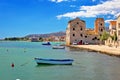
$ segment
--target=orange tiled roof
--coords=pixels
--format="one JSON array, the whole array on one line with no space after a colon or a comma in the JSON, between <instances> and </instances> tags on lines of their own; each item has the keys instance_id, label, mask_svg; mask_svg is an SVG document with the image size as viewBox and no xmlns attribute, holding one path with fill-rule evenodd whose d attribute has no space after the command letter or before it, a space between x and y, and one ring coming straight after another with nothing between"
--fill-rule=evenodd
<instances>
[{"instance_id":1,"label":"orange tiled roof","mask_svg":"<svg viewBox=\"0 0 120 80\"><path fill-rule=\"evenodd\" d=\"M110 21L110 25L116 25L116 21Z\"/></svg>"}]
</instances>

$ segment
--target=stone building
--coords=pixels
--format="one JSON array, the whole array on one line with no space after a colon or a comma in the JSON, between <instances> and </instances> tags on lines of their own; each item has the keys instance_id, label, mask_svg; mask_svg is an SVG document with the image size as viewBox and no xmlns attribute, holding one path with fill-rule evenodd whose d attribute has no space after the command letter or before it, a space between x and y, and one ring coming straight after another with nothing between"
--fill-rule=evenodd
<instances>
[{"instance_id":1,"label":"stone building","mask_svg":"<svg viewBox=\"0 0 120 80\"><path fill-rule=\"evenodd\" d=\"M74 41L76 43L81 42L81 44L83 40L84 42L85 37L84 39L85 33L86 25L85 21L79 19L79 18L75 18L77 19L71 20L68 22L68 26L66 30L66 44L69 45L73 43Z\"/></svg>"},{"instance_id":2,"label":"stone building","mask_svg":"<svg viewBox=\"0 0 120 80\"><path fill-rule=\"evenodd\" d=\"M105 26L103 25L105 25L104 20L103 18L96 18L94 25L95 27L94 26L95 34L101 35L104 30L105 30Z\"/></svg>"},{"instance_id":3,"label":"stone building","mask_svg":"<svg viewBox=\"0 0 120 80\"><path fill-rule=\"evenodd\" d=\"M120 14L117 18L116 31L117 29L117 35L119 46L120 44Z\"/></svg>"},{"instance_id":4,"label":"stone building","mask_svg":"<svg viewBox=\"0 0 120 80\"><path fill-rule=\"evenodd\" d=\"M92 44L98 44L99 42L99 36L101 35L105 28L104 27L104 19L102 18L97 18L95 21L95 29L88 29L87 30L85 21L78 18L71 20L68 22L68 26L66 30L66 45L70 45L74 43L81 44L87 44L85 43Z\"/></svg>"}]
</instances>

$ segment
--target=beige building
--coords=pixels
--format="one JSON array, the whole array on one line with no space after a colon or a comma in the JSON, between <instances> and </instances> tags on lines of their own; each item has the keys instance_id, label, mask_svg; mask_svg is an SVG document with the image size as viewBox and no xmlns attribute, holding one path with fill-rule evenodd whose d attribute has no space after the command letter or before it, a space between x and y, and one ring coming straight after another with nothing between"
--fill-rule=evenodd
<instances>
[{"instance_id":1,"label":"beige building","mask_svg":"<svg viewBox=\"0 0 120 80\"><path fill-rule=\"evenodd\" d=\"M117 42L113 40L111 36L115 36L116 32L116 22L118 21L110 21L109 24L109 31L110 37L105 41L105 45L110 46L115 46L115 45Z\"/></svg>"},{"instance_id":2,"label":"beige building","mask_svg":"<svg viewBox=\"0 0 120 80\"><path fill-rule=\"evenodd\" d=\"M118 42L120 45L120 14L117 18L117 22L116 26L117 34Z\"/></svg>"},{"instance_id":3,"label":"beige building","mask_svg":"<svg viewBox=\"0 0 120 80\"><path fill-rule=\"evenodd\" d=\"M112 36L114 36L116 32L116 22L118 21L110 21L109 29L111 37Z\"/></svg>"},{"instance_id":4,"label":"beige building","mask_svg":"<svg viewBox=\"0 0 120 80\"><path fill-rule=\"evenodd\" d=\"M85 43L94 44L98 44L99 42L99 36L101 35L105 28L104 27L104 19L102 18L97 18L95 21L95 29L88 29L87 30L85 21L78 18L71 20L68 22L68 26L66 30L66 45L70 45L74 43L81 44L87 44Z\"/></svg>"}]
</instances>

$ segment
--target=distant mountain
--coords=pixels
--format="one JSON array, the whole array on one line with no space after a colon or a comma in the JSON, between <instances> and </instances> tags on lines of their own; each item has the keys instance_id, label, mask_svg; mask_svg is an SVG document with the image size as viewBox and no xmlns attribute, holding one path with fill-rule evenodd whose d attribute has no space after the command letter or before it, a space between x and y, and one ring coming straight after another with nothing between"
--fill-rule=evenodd
<instances>
[{"instance_id":1,"label":"distant mountain","mask_svg":"<svg viewBox=\"0 0 120 80\"><path fill-rule=\"evenodd\" d=\"M65 32L62 31L58 32L57 32L45 34L30 34L24 37L29 37L27 38L34 37L39 37L46 38L52 36L62 36L66 35Z\"/></svg>"}]
</instances>

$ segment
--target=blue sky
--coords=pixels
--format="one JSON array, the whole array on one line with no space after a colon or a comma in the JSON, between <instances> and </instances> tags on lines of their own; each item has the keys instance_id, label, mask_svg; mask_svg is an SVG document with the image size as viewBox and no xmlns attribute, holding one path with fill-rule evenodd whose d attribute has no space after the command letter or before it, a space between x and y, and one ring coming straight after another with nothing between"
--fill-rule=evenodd
<instances>
[{"instance_id":1,"label":"blue sky","mask_svg":"<svg viewBox=\"0 0 120 80\"><path fill-rule=\"evenodd\" d=\"M67 26L68 21L77 17L78 17L81 19L86 21L86 27L90 28L94 28L94 22L97 17L101 17L105 19L106 25L107 27L108 25L109 20L115 20L118 15L119 15L120 11L120 1L118 0L0 0L0 38L11 37L21 37L30 34L35 34L48 33L61 31L65 31Z\"/></svg>"}]
</instances>

